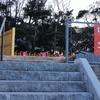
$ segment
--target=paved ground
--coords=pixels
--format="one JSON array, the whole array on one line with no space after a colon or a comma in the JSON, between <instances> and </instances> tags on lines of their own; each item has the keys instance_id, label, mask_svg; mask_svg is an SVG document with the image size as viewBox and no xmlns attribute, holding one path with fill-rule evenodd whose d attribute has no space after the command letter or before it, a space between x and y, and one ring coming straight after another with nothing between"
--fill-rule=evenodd
<instances>
[{"instance_id":1,"label":"paved ground","mask_svg":"<svg viewBox=\"0 0 100 100\"><path fill-rule=\"evenodd\" d=\"M33 56L4 56L3 59L5 61L30 61L34 62L32 61L37 62L51 62L64 63L65 61L65 57L40 57L42 56L37 57Z\"/></svg>"}]
</instances>

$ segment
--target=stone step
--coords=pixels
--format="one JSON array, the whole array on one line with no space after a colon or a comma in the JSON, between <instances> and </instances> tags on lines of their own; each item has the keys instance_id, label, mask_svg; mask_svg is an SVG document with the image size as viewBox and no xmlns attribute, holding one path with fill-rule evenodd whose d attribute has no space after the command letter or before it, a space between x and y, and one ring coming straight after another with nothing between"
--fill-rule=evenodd
<instances>
[{"instance_id":1,"label":"stone step","mask_svg":"<svg viewBox=\"0 0 100 100\"><path fill-rule=\"evenodd\" d=\"M57 72L53 71L55 72L51 71L50 72L48 71L19 71L5 70L0 70L0 80L28 80L32 81L30 80L35 81L82 81L83 79L83 73L79 72Z\"/></svg>"},{"instance_id":2,"label":"stone step","mask_svg":"<svg viewBox=\"0 0 100 100\"><path fill-rule=\"evenodd\" d=\"M71 91L76 92L83 92L87 91L87 86L85 81L67 81L69 82L65 81L60 81L62 82L58 81L52 81L54 82L50 81L0 81L0 92L73 92Z\"/></svg>"},{"instance_id":3,"label":"stone step","mask_svg":"<svg viewBox=\"0 0 100 100\"><path fill-rule=\"evenodd\" d=\"M40 92L36 93L32 92L33 93L29 93L25 92L27 93L0 93L0 100L95 100L93 98L93 94L85 92L77 92L73 93L73 92L59 93L49 93L51 92L47 93L43 92L45 93L38 93Z\"/></svg>"},{"instance_id":4,"label":"stone step","mask_svg":"<svg viewBox=\"0 0 100 100\"><path fill-rule=\"evenodd\" d=\"M4 62L0 62L0 70L16 70L31 71L62 71L67 72L65 71L69 72L70 71L71 72L76 71L77 73L78 69L78 65L77 64L73 64L59 63L49 63L41 62L43 63L39 62L38 63L34 62L16 62L6 61L2 61Z\"/></svg>"},{"instance_id":5,"label":"stone step","mask_svg":"<svg viewBox=\"0 0 100 100\"><path fill-rule=\"evenodd\" d=\"M83 77L84 77L83 73L79 72L78 67L80 66L77 64L55 63L37 62L21 62L13 61L15 62L9 61L2 61L4 62L0 62L0 100L94 100L93 94L88 92L88 88L87 87L88 85L86 81L83 81Z\"/></svg>"}]
</instances>

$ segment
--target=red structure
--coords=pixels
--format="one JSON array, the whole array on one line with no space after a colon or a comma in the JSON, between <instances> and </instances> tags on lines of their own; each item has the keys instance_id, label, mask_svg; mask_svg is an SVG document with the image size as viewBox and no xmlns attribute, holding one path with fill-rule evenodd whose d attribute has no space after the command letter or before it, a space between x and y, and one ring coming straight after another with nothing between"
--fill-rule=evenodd
<instances>
[{"instance_id":1,"label":"red structure","mask_svg":"<svg viewBox=\"0 0 100 100\"><path fill-rule=\"evenodd\" d=\"M94 25L94 54L96 55L100 55L100 25Z\"/></svg>"}]
</instances>

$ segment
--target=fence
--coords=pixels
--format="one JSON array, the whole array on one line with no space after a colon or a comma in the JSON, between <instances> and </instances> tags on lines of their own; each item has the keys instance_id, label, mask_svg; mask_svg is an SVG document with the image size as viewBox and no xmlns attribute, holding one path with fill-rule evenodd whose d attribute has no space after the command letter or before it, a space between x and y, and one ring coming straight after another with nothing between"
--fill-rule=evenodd
<instances>
[{"instance_id":1,"label":"fence","mask_svg":"<svg viewBox=\"0 0 100 100\"><path fill-rule=\"evenodd\" d=\"M67 62L72 61L76 58L85 58L90 62L99 62L100 60L100 56L94 55L94 25L95 25L99 24L100 26L100 23L86 22L78 22L70 21L66 21L66 62L69 63Z\"/></svg>"},{"instance_id":2,"label":"fence","mask_svg":"<svg viewBox=\"0 0 100 100\"><path fill-rule=\"evenodd\" d=\"M12 29L6 32L5 31L4 40L4 55L8 55L13 56L14 55L14 51L15 39L15 28L12 28ZM0 37L0 42L1 40L1 35ZM0 51L1 49L1 44L0 46Z\"/></svg>"}]
</instances>

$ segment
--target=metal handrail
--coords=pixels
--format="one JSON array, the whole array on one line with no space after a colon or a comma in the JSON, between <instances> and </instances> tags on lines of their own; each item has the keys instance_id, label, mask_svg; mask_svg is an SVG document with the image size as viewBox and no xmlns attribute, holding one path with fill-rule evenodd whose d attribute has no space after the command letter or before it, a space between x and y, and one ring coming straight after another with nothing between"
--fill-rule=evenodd
<instances>
[{"instance_id":1,"label":"metal handrail","mask_svg":"<svg viewBox=\"0 0 100 100\"><path fill-rule=\"evenodd\" d=\"M4 47L4 39L5 27L6 18L4 18L0 29L1 39L1 61L3 61L3 57Z\"/></svg>"}]
</instances>

